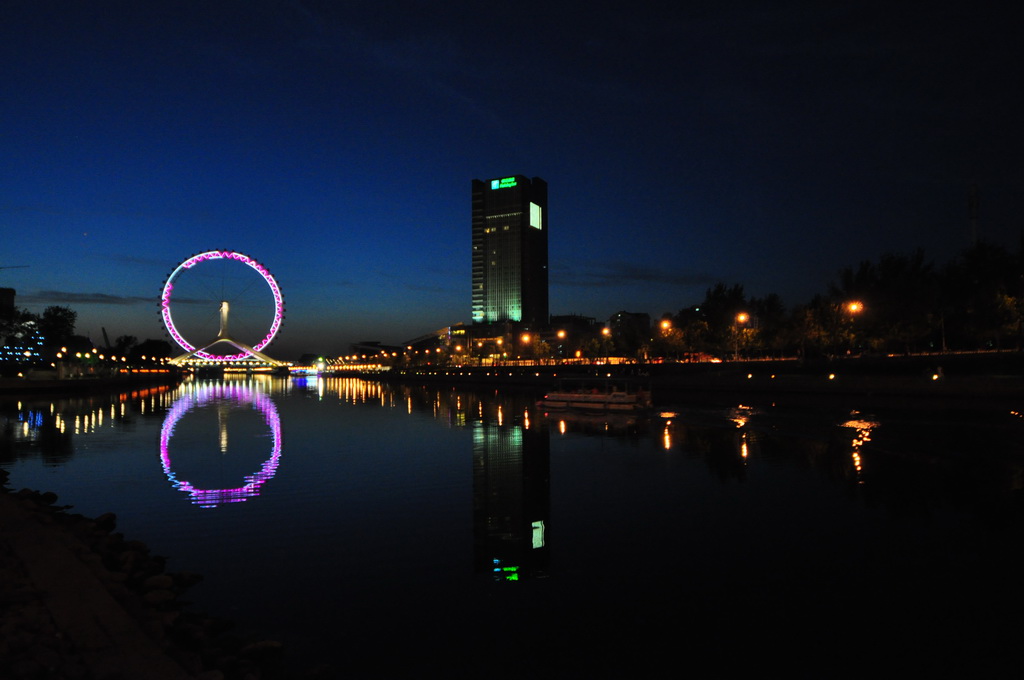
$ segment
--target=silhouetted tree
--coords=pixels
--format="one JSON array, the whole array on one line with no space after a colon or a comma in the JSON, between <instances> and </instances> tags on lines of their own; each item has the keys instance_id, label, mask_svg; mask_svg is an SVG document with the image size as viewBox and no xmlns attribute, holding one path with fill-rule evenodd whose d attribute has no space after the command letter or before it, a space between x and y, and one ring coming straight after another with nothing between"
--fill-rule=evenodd
<instances>
[{"instance_id":1,"label":"silhouetted tree","mask_svg":"<svg viewBox=\"0 0 1024 680\"><path fill-rule=\"evenodd\" d=\"M672 319L673 327L677 329L681 335L681 342L684 353L696 353L700 352L711 353L710 329L707 322L704 318L699 306L694 306L679 311L676 316Z\"/></svg>"},{"instance_id":2,"label":"silhouetted tree","mask_svg":"<svg viewBox=\"0 0 1024 680\"><path fill-rule=\"evenodd\" d=\"M1020 257L1014 257L1001 246L980 242L964 251L958 259L944 268L941 274L939 315L941 328L951 345L958 348L1001 347L1008 342L1019 347L1023 298Z\"/></svg>"},{"instance_id":3,"label":"silhouetted tree","mask_svg":"<svg viewBox=\"0 0 1024 680\"><path fill-rule=\"evenodd\" d=\"M882 351L911 351L925 344L938 321L937 309L939 284L933 265L925 260L923 251L919 249L909 255L895 254L884 254L877 263L864 261L855 269L847 268L840 271L838 283L830 284L828 302L837 309L838 316L830 320L824 319L826 330L830 330L829 322L839 329L843 326L845 305L854 300L862 302L864 307L855 322L863 340L873 348Z\"/></svg>"},{"instance_id":4,"label":"silhouetted tree","mask_svg":"<svg viewBox=\"0 0 1024 680\"><path fill-rule=\"evenodd\" d=\"M750 313L756 324L756 333L757 349L772 355L779 356L783 354L789 341L788 334L788 318L787 311L780 298L777 294L771 293L761 298L752 298L749 302Z\"/></svg>"},{"instance_id":5,"label":"silhouetted tree","mask_svg":"<svg viewBox=\"0 0 1024 680\"><path fill-rule=\"evenodd\" d=\"M738 284L728 287L723 283L719 283L707 290L704 301L700 304L698 310L706 325L705 344L704 351L720 356L732 354L740 341L741 325L737 321L737 315L742 312L749 314L749 307L742 285Z\"/></svg>"},{"instance_id":6,"label":"silhouetted tree","mask_svg":"<svg viewBox=\"0 0 1024 680\"><path fill-rule=\"evenodd\" d=\"M46 344L52 347L59 346L68 342L74 334L77 313L69 308L61 306L52 306L45 308L39 320L39 329L45 340Z\"/></svg>"},{"instance_id":7,"label":"silhouetted tree","mask_svg":"<svg viewBox=\"0 0 1024 680\"><path fill-rule=\"evenodd\" d=\"M116 338L113 349L118 355L127 355L139 342L135 336L127 335L123 335Z\"/></svg>"},{"instance_id":8,"label":"silhouetted tree","mask_svg":"<svg viewBox=\"0 0 1024 680\"><path fill-rule=\"evenodd\" d=\"M666 312L651 331L652 336L651 343L651 350L655 356L676 358L677 359L694 350L687 344L684 331L678 327L677 322L670 314Z\"/></svg>"},{"instance_id":9,"label":"silhouetted tree","mask_svg":"<svg viewBox=\"0 0 1024 680\"><path fill-rule=\"evenodd\" d=\"M147 339L134 347L129 354L129 360L136 363L142 360L142 356L146 357L145 361L152 361L155 359L170 358L174 355L172 346L166 340L161 340Z\"/></svg>"}]
</instances>

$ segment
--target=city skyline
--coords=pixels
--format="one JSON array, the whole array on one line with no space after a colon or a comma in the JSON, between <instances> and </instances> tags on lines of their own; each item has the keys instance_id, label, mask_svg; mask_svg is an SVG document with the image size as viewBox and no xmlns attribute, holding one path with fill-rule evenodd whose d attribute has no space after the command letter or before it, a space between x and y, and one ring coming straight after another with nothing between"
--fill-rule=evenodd
<instances>
[{"instance_id":1,"label":"city skyline","mask_svg":"<svg viewBox=\"0 0 1024 680\"><path fill-rule=\"evenodd\" d=\"M978 237L1015 249L1024 219L1016 114L1022 102L1019 8L936 3L923 12L875 3L787 3L767 9L754 1L686 7L593 5L585 15L557 3L534 12L397 3L383 9L342 2L82 3L43 0L0 8L0 56L7 67L0 118L4 134L0 187L4 248L0 268L0 286L18 290L17 306L37 312L52 304L77 310L80 334L160 338L159 289L172 269L194 253L218 248L242 252L262 262L280 283L288 313L270 354L288 356L307 351L342 354L353 341L398 342L455 322L471 322L471 220L464 189L472 177L540 176L550 184L550 312L604 318L623 310L659 316L698 303L715 283L742 284L750 295L780 294L787 305L801 304L826 287L840 268L921 247L936 263L950 260L971 241L968 193L978 186Z\"/></svg>"}]
</instances>

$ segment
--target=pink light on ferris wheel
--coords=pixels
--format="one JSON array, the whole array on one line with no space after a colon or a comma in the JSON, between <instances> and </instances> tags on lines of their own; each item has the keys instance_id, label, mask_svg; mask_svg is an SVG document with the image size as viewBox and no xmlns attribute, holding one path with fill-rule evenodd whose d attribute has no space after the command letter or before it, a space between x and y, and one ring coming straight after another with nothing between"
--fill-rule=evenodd
<instances>
[{"instance_id":1,"label":"pink light on ferris wheel","mask_svg":"<svg viewBox=\"0 0 1024 680\"><path fill-rule=\"evenodd\" d=\"M193 356L213 361L236 361L252 356L247 350L236 354L216 354L209 352L204 348L199 349L185 338L175 325L172 313L172 295L175 283L181 274L206 261L220 259L237 261L254 269L263 279L269 287L273 297L274 311L273 320L266 336L252 347L253 352L258 353L272 341L280 329L284 314L283 296L275 279L264 266L254 259L241 253L230 251L213 250L194 255L178 265L165 282L161 296L161 317L168 332L177 344ZM219 337L214 343L224 340L231 342L229 338Z\"/></svg>"}]
</instances>

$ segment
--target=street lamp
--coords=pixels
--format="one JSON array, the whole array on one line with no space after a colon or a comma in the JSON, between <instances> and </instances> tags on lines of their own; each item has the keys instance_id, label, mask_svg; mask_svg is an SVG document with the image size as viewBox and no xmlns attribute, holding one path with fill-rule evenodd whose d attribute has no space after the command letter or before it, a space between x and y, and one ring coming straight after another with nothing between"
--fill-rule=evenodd
<instances>
[{"instance_id":1,"label":"street lamp","mask_svg":"<svg viewBox=\"0 0 1024 680\"><path fill-rule=\"evenodd\" d=\"M611 351L611 347L609 342L611 334L611 328L606 326L601 329L602 339L601 348L604 355L605 363L609 363Z\"/></svg>"},{"instance_id":2,"label":"street lamp","mask_svg":"<svg viewBox=\"0 0 1024 680\"><path fill-rule=\"evenodd\" d=\"M741 327L749 321L750 317L748 313L740 311L742 312L737 313L735 317L736 327L734 330L734 361L738 359L738 352L739 336L742 331Z\"/></svg>"},{"instance_id":3,"label":"street lamp","mask_svg":"<svg viewBox=\"0 0 1024 680\"><path fill-rule=\"evenodd\" d=\"M849 315L850 319L849 334L849 343L850 347L846 353L851 354L856 345L853 327L853 321L858 315L864 311L864 304L858 300L852 300L845 303L843 306L845 310Z\"/></svg>"},{"instance_id":4,"label":"street lamp","mask_svg":"<svg viewBox=\"0 0 1024 680\"><path fill-rule=\"evenodd\" d=\"M567 336L567 332L563 329L557 330L556 336L558 340L557 351L557 358L565 358L566 349L564 345L564 342ZM552 356L554 357L554 353Z\"/></svg>"},{"instance_id":5,"label":"street lamp","mask_svg":"<svg viewBox=\"0 0 1024 680\"><path fill-rule=\"evenodd\" d=\"M522 346L519 351L519 358L521 359L529 354L530 345L531 341L531 333L522 333L520 337L520 341Z\"/></svg>"}]
</instances>

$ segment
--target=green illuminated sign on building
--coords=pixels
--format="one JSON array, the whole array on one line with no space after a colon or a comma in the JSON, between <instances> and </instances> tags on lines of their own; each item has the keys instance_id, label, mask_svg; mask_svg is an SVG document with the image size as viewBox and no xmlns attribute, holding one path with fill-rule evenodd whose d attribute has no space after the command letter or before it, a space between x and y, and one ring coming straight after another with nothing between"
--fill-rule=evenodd
<instances>
[{"instance_id":1,"label":"green illuminated sign on building","mask_svg":"<svg viewBox=\"0 0 1024 680\"><path fill-rule=\"evenodd\" d=\"M519 566L501 566L501 559L494 559L493 562L495 566L493 567L494 579L497 581L505 580L506 581L516 581L520 580Z\"/></svg>"},{"instance_id":2,"label":"green illuminated sign on building","mask_svg":"<svg viewBox=\"0 0 1024 680\"><path fill-rule=\"evenodd\" d=\"M507 177L509 178L497 179L491 181L491 189L494 190L515 187L517 184L515 177Z\"/></svg>"}]
</instances>

